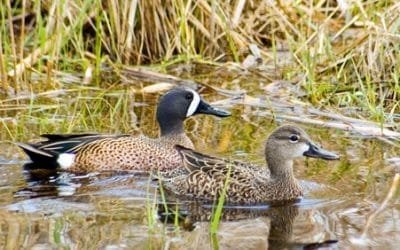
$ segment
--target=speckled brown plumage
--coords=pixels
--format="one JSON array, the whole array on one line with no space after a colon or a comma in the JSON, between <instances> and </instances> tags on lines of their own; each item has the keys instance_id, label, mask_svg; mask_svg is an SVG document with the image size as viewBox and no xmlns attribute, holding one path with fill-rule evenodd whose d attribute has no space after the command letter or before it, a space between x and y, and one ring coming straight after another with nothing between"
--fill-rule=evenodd
<instances>
[{"instance_id":1,"label":"speckled brown plumage","mask_svg":"<svg viewBox=\"0 0 400 250\"><path fill-rule=\"evenodd\" d=\"M185 135L183 122L186 118L198 114L208 114L223 117L229 116L230 113L213 107L202 100L198 93L193 90L186 87L178 87L171 90L161 97L160 101L157 108L157 120L160 126L160 137L155 139L142 136L119 135L80 134L66 135L42 135L48 140L33 144L17 143L28 155L34 164L30 164L30 169L41 168L61 168L73 172L87 172L109 170L136 170L140 171L159 170L163 171L175 168L181 165L181 159L174 146L178 144L189 148L193 148L193 144L190 139Z\"/></svg>"},{"instance_id":2,"label":"speckled brown plumage","mask_svg":"<svg viewBox=\"0 0 400 250\"><path fill-rule=\"evenodd\" d=\"M162 171L175 168L181 165L181 159L178 152L174 148L175 145L185 145L186 147L193 148L193 144L189 138L184 134L166 136L156 139L149 138L144 136L133 137L129 136L117 138L106 138L84 145L77 150L75 161L76 163L70 167L69 171L76 172L88 172L104 170L133 170L148 171L154 169Z\"/></svg>"},{"instance_id":3,"label":"speckled brown plumage","mask_svg":"<svg viewBox=\"0 0 400 250\"><path fill-rule=\"evenodd\" d=\"M181 155L185 166L184 170L178 168L163 176L163 186L168 190L176 194L204 200L215 200L221 194L228 177L225 200L229 203L253 204L284 200L292 200L297 199L302 196L302 191L293 174L293 159L305 155L305 156L316 157L330 160L339 158L334 154L324 150L314 144L303 130L295 126L287 125L278 128L270 135L266 143L265 156L266 154L267 167L261 167L241 162L218 158L201 154L190 149L178 146L177 148Z\"/></svg>"}]
</instances>

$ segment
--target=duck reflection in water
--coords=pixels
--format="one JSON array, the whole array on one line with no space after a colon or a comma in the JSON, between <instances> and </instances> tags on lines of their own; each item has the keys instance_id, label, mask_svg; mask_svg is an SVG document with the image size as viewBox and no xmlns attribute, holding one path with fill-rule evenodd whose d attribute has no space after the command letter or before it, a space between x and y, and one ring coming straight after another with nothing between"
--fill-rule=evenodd
<instances>
[{"instance_id":1,"label":"duck reflection in water","mask_svg":"<svg viewBox=\"0 0 400 250\"><path fill-rule=\"evenodd\" d=\"M337 240L333 232L327 227L326 222L325 215L314 209L304 208L297 203L285 203L248 207L241 207L235 206L229 207L224 207L216 238L220 247L224 249L316 249L328 247L336 247ZM175 222L178 217L181 227L187 231L182 233L192 238L192 242L196 242L198 249L207 249L210 245L210 229L215 207L204 205L194 202L187 202L178 204L159 204L159 215L161 220L166 224ZM171 244L180 244L175 242L171 242Z\"/></svg>"},{"instance_id":2,"label":"duck reflection in water","mask_svg":"<svg viewBox=\"0 0 400 250\"><path fill-rule=\"evenodd\" d=\"M76 190L81 184L77 183L76 182L71 174L66 172L59 172L53 169L47 169L45 168L37 169L35 164L30 163L24 164L24 175L26 183L26 186L21 188L15 193L15 197L33 198L40 197L49 197L66 196L70 196L74 194Z\"/></svg>"}]
</instances>

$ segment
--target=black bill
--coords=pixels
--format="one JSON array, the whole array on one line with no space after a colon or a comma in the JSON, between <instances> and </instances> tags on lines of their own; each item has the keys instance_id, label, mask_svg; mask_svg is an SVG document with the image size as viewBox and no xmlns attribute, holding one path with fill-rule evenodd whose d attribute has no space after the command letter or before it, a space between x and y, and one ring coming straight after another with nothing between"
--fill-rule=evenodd
<instances>
[{"instance_id":1,"label":"black bill","mask_svg":"<svg viewBox=\"0 0 400 250\"><path fill-rule=\"evenodd\" d=\"M316 158L321 158L327 160L338 160L340 157L336 154L332 152L325 150L318 146L312 143L309 143L309 148L305 153L304 151L304 156L306 156Z\"/></svg>"},{"instance_id":2,"label":"black bill","mask_svg":"<svg viewBox=\"0 0 400 250\"><path fill-rule=\"evenodd\" d=\"M220 117L226 117L231 115L231 113L227 111L220 109L214 107L207 103L202 100L201 99L197 109L194 114L207 114L214 115Z\"/></svg>"}]
</instances>

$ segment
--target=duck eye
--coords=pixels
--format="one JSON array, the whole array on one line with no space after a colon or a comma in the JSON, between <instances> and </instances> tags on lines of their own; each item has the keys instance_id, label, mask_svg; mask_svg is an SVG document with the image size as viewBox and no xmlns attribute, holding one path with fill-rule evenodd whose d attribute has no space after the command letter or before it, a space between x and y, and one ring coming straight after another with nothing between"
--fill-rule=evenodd
<instances>
[{"instance_id":1,"label":"duck eye","mask_svg":"<svg viewBox=\"0 0 400 250\"><path fill-rule=\"evenodd\" d=\"M188 93L188 95L187 93L185 98L188 100L194 99L193 98L193 94L192 93Z\"/></svg>"},{"instance_id":2,"label":"duck eye","mask_svg":"<svg viewBox=\"0 0 400 250\"><path fill-rule=\"evenodd\" d=\"M290 142L294 143L297 142L298 142L299 138L299 136L294 134L289 137Z\"/></svg>"}]
</instances>

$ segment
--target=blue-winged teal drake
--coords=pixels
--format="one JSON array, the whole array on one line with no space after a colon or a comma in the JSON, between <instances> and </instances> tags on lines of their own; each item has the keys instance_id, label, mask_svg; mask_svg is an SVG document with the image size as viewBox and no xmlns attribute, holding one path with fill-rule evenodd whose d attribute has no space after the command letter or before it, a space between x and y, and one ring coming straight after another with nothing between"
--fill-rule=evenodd
<instances>
[{"instance_id":1,"label":"blue-winged teal drake","mask_svg":"<svg viewBox=\"0 0 400 250\"><path fill-rule=\"evenodd\" d=\"M213 157L202 154L181 146L175 146L183 158L184 168L178 168L164 174L161 178L163 186L169 191L181 196L186 196L201 200L212 201L218 198L224 187L227 177L229 176L226 192L225 200L229 203L252 204L294 200L299 199L302 195L302 190L293 173L293 159L304 156L333 160L339 159L339 156L334 153L327 151L316 145L302 129L292 125L284 125L273 131L266 141L265 154L267 165L266 167L255 166L246 163Z\"/></svg>"},{"instance_id":2,"label":"blue-winged teal drake","mask_svg":"<svg viewBox=\"0 0 400 250\"><path fill-rule=\"evenodd\" d=\"M184 131L184 120L187 118L196 114L208 114L223 117L230 116L229 112L215 108L204 101L196 91L186 87L177 87L165 93L160 99L157 109L156 117L160 127L161 136L155 139L142 136L120 135L81 134L69 135L42 135L48 140L33 144L29 144L17 143L26 153L35 164L44 166L42 168L52 168L56 167L73 172L86 172L110 170L138 170L142 171L157 170L165 170L172 169L181 165L182 161L180 155L173 147L178 144L188 148L193 148L193 144Z\"/></svg>"}]
</instances>

